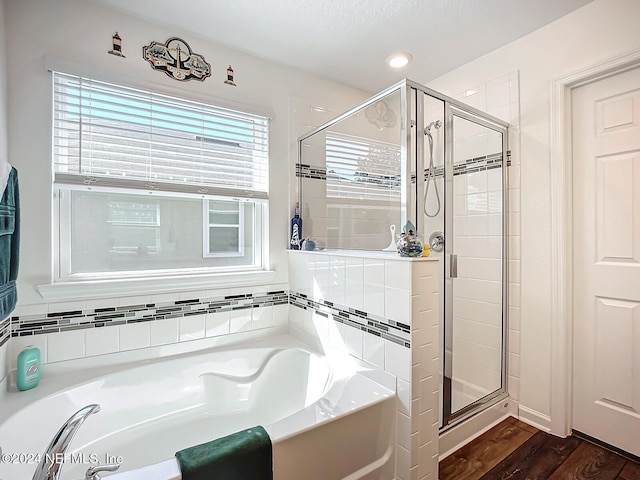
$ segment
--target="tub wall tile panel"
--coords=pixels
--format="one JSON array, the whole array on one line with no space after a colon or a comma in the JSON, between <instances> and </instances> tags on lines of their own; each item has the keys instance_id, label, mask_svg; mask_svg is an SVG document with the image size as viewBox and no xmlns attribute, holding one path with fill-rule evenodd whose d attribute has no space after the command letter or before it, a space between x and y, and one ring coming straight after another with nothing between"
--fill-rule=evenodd
<instances>
[{"instance_id":1,"label":"tub wall tile panel","mask_svg":"<svg viewBox=\"0 0 640 480\"><path fill-rule=\"evenodd\" d=\"M36 306L19 306L5 324L5 342L2 347L6 353L6 372L16 369L17 354L26 346L33 345L41 349L41 360L43 364L155 346L195 340L229 334L235 332L287 326L289 293L280 285L264 287L228 289L223 297L217 290L203 290L164 294L122 297L118 299L100 299L83 301L50 303ZM234 330L230 329L233 315Z\"/></svg>"},{"instance_id":2,"label":"tub wall tile panel","mask_svg":"<svg viewBox=\"0 0 640 480\"><path fill-rule=\"evenodd\" d=\"M412 371L411 392L412 403L411 422L412 447L411 452L411 471L413 476L417 470L418 479L436 479L438 468L439 390L440 366L440 320L439 263L431 262L417 262L412 264L411 281L411 314L412 320L411 367Z\"/></svg>"},{"instance_id":3,"label":"tub wall tile panel","mask_svg":"<svg viewBox=\"0 0 640 480\"><path fill-rule=\"evenodd\" d=\"M340 350L381 368L396 377L397 413L396 478L403 480L416 478L437 479L439 389L439 261L409 261L393 256L387 259L320 254L308 252L290 252L290 333L307 339L315 338L325 350ZM329 265L330 288L327 296L320 287L325 281L324 265ZM346 270L346 293L343 298L341 289L333 289L341 283L343 263ZM362 305L359 294L359 282L362 282ZM355 285L349 295L351 283ZM339 303L336 299L344 300L344 304Z\"/></svg>"}]
</instances>

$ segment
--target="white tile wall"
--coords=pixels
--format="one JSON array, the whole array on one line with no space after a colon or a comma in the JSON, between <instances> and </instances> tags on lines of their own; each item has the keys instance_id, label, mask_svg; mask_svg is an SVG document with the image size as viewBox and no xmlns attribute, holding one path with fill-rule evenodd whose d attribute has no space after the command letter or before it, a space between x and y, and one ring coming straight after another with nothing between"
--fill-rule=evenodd
<instances>
[{"instance_id":1,"label":"white tile wall","mask_svg":"<svg viewBox=\"0 0 640 480\"><path fill-rule=\"evenodd\" d=\"M0 383L4 380L7 375L9 371L9 365L7 359L7 354L9 346L8 342L0 347Z\"/></svg>"},{"instance_id":2,"label":"white tile wall","mask_svg":"<svg viewBox=\"0 0 640 480\"><path fill-rule=\"evenodd\" d=\"M84 330L85 338L85 352L86 356L92 356L118 352L120 348L119 326L111 326L107 327L103 327ZM173 341L176 341L177 335L176 334Z\"/></svg>"},{"instance_id":3,"label":"white tile wall","mask_svg":"<svg viewBox=\"0 0 640 480\"><path fill-rule=\"evenodd\" d=\"M141 348L150 347L150 322L144 322L135 324L121 325L119 328L119 339L120 351L132 350ZM78 336L78 342L80 339ZM80 358L81 356L76 357Z\"/></svg>"},{"instance_id":4,"label":"white tile wall","mask_svg":"<svg viewBox=\"0 0 640 480\"><path fill-rule=\"evenodd\" d=\"M439 355L439 261L410 261L393 256L388 258L364 258L312 252L289 252L290 268L302 270L290 273L290 291L297 292L310 283L323 284L324 271L316 267L327 263L318 257L327 257L336 274L335 278L341 278L342 260L336 257L344 258L345 276L348 292L349 285L362 283L362 297L358 294L359 287L354 287L354 295L346 294L342 306L332 297L323 296L321 291L315 290L310 297L315 300L325 299L343 307L357 308L366 312L411 325L411 349L338 322L317 315L291 305L290 325L291 333L315 336L326 349L339 348L396 376L397 406L397 418L396 477L401 480L436 478L437 474L439 400L438 396L440 360ZM328 340L323 337L324 325L328 325ZM334 289L340 283L334 280L331 285ZM329 290L341 295L342 290Z\"/></svg>"},{"instance_id":5,"label":"white tile wall","mask_svg":"<svg viewBox=\"0 0 640 480\"><path fill-rule=\"evenodd\" d=\"M455 340L466 348L455 348L454 375L465 383L484 378L486 382L495 382L496 363L493 373L487 363L490 357L495 357L495 341L489 341L500 315L500 283L486 284L486 280L500 281L499 264L493 265L483 259L500 258L499 236L502 232L501 215L495 215L500 207L501 168L454 177L455 244L459 254L458 265L459 276L466 277L467 281L457 281L455 325L460 324ZM510 395L517 401L519 369L518 360L520 320L519 314L520 296L520 170L519 147L519 77L516 71L476 86L471 86L466 90L478 92L466 98L462 92L456 98L511 123L510 134L511 165L508 169L508 220L507 241L509 256L508 260L509 338L508 382ZM463 124L469 136L456 145L461 160L467 152L489 148L481 139L472 137L477 133L471 126ZM491 384L479 385L489 389Z\"/></svg>"},{"instance_id":6,"label":"white tile wall","mask_svg":"<svg viewBox=\"0 0 640 480\"><path fill-rule=\"evenodd\" d=\"M193 316L179 318L178 323L179 339L181 342L205 338L205 319L206 315L195 315ZM249 314L249 323L251 318L250 315L251 309L242 310L238 312L245 312L248 310Z\"/></svg>"},{"instance_id":7,"label":"white tile wall","mask_svg":"<svg viewBox=\"0 0 640 480\"><path fill-rule=\"evenodd\" d=\"M84 330L77 330L63 333L54 333L49 335L47 340L48 346L47 362L49 363L84 357L85 353Z\"/></svg>"},{"instance_id":8,"label":"white tile wall","mask_svg":"<svg viewBox=\"0 0 640 480\"><path fill-rule=\"evenodd\" d=\"M174 343L178 342L180 337L178 320L177 318L158 320L150 323L150 345L154 346ZM110 329L114 327L106 327Z\"/></svg>"}]
</instances>

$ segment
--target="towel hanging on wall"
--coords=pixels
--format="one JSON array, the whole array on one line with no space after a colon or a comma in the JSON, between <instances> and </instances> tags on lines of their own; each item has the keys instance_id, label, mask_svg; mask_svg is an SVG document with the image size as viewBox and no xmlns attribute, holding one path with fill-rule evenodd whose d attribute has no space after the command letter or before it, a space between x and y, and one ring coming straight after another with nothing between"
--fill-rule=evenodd
<instances>
[{"instance_id":1,"label":"towel hanging on wall","mask_svg":"<svg viewBox=\"0 0 640 480\"><path fill-rule=\"evenodd\" d=\"M19 204L18 171L5 162L0 165L0 178L2 190L2 196L0 200L0 322L8 317L15 307L17 300L16 282L18 271L19 249ZM3 177L8 165L8 173L3 181Z\"/></svg>"}]
</instances>

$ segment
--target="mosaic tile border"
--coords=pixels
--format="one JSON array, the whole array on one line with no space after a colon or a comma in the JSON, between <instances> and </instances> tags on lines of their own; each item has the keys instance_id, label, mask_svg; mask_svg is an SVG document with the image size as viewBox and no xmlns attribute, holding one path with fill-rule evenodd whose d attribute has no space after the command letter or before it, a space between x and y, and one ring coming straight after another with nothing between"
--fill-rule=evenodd
<instances>
[{"instance_id":1,"label":"mosaic tile border","mask_svg":"<svg viewBox=\"0 0 640 480\"><path fill-rule=\"evenodd\" d=\"M502 153L496 153L494 154L472 158L455 165L453 175L456 176L499 168L502 166ZM296 176L304 178L323 180L327 181L327 175L331 176L331 173L327 174L326 168L296 163ZM369 178L363 174L360 181L374 184L378 186L385 186L389 188L400 187L400 178L372 175ZM444 166L435 166L434 173L436 178L440 178L444 176ZM428 167L424 172L424 179L426 180L430 172ZM511 158L508 153L507 160L507 166L511 166ZM412 183L415 183L415 174L411 178Z\"/></svg>"},{"instance_id":2,"label":"mosaic tile border","mask_svg":"<svg viewBox=\"0 0 640 480\"><path fill-rule=\"evenodd\" d=\"M11 326L10 318L8 317L0 323L0 347L7 343L10 337L10 324Z\"/></svg>"},{"instance_id":3,"label":"mosaic tile border","mask_svg":"<svg viewBox=\"0 0 640 480\"><path fill-rule=\"evenodd\" d=\"M318 301L310 299L304 294L297 292L289 292L290 304L299 308L307 310L313 310L318 314L362 331L388 340L407 348L411 348L411 331L410 326L388 319L370 314L366 312L348 307L337 305L332 302L326 300Z\"/></svg>"},{"instance_id":4,"label":"mosaic tile border","mask_svg":"<svg viewBox=\"0 0 640 480\"><path fill-rule=\"evenodd\" d=\"M296 177L300 177L313 179L326 180L326 174L327 176L326 168L322 167L317 167L305 164L296 163Z\"/></svg>"},{"instance_id":5,"label":"mosaic tile border","mask_svg":"<svg viewBox=\"0 0 640 480\"><path fill-rule=\"evenodd\" d=\"M4 345L11 337L20 337L129 324L212 313L287 304L300 308L313 310L318 314L365 332L388 340L410 349L410 326L359 310L335 304L329 301L315 301L298 292L281 290L266 293L231 295L227 296L123 306L19 316L14 316L7 319L0 325L0 346Z\"/></svg>"},{"instance_id":6,"label":"mosaic tile border","mask_svg":"<svg viewBox=\"0 0 640 480\"><path fill-rule=\"evenodd\" d=\"M289 300L288 292L282 290L264 293L232 295L212 298L182 300L135 305L111 307L33 315L17 316L11 317L10 326L10 336L15 337L72 331L76 330L128 324L205 314L268 306L288 304Z\"/></svg>"}]
</instances>

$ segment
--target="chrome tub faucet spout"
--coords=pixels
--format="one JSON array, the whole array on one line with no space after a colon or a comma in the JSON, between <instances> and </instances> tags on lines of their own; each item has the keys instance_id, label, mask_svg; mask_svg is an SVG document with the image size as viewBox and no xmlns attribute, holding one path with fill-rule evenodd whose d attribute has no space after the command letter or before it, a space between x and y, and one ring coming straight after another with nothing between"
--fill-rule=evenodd
<instances>
[{"instance_id":1,"label":"chrome tub faucet spout","mask_svg":"<svg viewBox=\"0 0 640 480\"><path fill-rule=\"evenodd\" d=\"M59 480L61 471L68 448L77 431L87 417L92 414L100 411L100 406L97 404L92 404L84 407L79 410L68 419L53 438L43 455L31 480Z\"/></svg>"}]
</instances>

